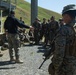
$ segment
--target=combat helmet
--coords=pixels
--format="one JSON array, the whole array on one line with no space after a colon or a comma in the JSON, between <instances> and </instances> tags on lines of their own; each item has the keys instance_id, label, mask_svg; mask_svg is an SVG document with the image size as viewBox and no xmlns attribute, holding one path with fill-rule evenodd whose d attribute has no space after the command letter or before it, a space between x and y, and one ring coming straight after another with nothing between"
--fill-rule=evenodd
<instances>
[{"instance_id":1,"label":"combat helmet","mask_svg":"<svg viewBox=\"0 0 76 75\"><path fill-rule=\"evenodd\" d=\"M65 6L62 11L62 15L65 14L65 13L70 11L75 12L76 15L76 5L72 4Z\"/></svg>"}]
</instances>

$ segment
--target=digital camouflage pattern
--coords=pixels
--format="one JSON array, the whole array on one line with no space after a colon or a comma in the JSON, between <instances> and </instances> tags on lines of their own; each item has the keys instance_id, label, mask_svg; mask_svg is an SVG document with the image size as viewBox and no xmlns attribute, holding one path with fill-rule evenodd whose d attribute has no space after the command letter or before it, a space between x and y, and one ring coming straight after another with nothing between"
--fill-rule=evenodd
<instances>
[{"instance_id":1,"label":"digital camouflage pattern","mask_svg":"<svg viewBox=\"0 0 76 75\"><path fill-rule=\"evenodd\" d=\"M40 31L41 27L41 26L38 20L36 21L31 25L34 27L34 36L35 44L39 44Z\"/></svg>"},{"instance_id":2,"label":"digital camouflage pattern","mask_svg":"<svg viewBox=\"0 0 76 75\"><path fill-rule=\"evenodd\" d=\"M54 66L55 74L56 75L76 75L76 50L75 52L76 48L76 35L75 37L76 29L76 22L75 21L71 21L73 22L68 25L63 25L59 31L57 35L57 38L55 40L55 48L54 55L52 59L52 65Z\"/></svg>"},{"instance_id":3,"label":"digital camouflage pattern","mask_svg":"<svg viewBox=\"0 0 76 75\"><path fill-rule=\"evenodd\" d=\"M62 28L61 26L56 36L55 43L55 48L52 60L52 62L49 66L49 70L48 70L51 75L76 75L76 20L75 19L76 15L75 11L76 13L76 5L68 5L64 7L62 13L63 19L66 24L67 25L63 25ZM51 68L53 70L53 74L51 70ZM69 18L67 18L68 15ZM67 21L64 20L67 19Z\"/></svg>"}]
</instances>

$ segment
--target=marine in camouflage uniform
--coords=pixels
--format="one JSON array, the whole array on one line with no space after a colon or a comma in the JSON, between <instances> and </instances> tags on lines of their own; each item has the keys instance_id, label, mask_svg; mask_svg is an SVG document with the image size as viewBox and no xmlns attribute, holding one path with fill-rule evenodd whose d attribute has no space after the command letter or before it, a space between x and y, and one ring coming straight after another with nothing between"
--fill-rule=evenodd
<instances>
[{"instance_id":1,"label":"marine in camouflage uniform","mask_svg":"<svg viewBox=\"0 0 76 75\"><path fill-rule=\"evenodd\" d=\"M55 49L54 54L52 60L52 65L49 65L49 72L51 75L76 75L76 19L75 21L76 13L76 5L68 5L64 7L62 13L63 19L66 24L67 25L63 25L59 30L56 36L55 43ZM52 68L52 72L51 70ZM53 71L53 74L52 73Z\"/></svg>"},{"instance_id":2,"label":"marine in camouflage uniform","mask_svg":"<svg viewBox=\"0 0 76 75\"><path fill-rule=\"evenodd\" d=\"M49 26L47 22L46 23L46 18L43 18L43 20L41 32L41 39L44 35L45 40L44 38L44 46L45 48L48 42L48 36L49 38L48 33L48 26Z\"/></svg>"},{"instance_id":3,"label":"marine in camouflage uniform","mask_svg":"<svg viewBox=\"0 0 76 75\"><path fill-rule=\"evenodd\" d=\"M34 38L36 46L38 43L39 45L40 36L40 32L41 26L38 18L37 17L32 25L34 28Z\"/></svg>"},{"instance_id":4,"label":"marine in camouflage uniform","mask_svg":"<svg viewBox=\"0 0 76 75\"><path fill-rule=\"evenodd\" d=\"M49 33L50 43L52 41L55 35L56 31L59 27L59 25L57 21L56 22L54 15L53 17L52 15L51 20L49 24L49 28L48 31L49 29Z\"/></svg>"}]
</instances>

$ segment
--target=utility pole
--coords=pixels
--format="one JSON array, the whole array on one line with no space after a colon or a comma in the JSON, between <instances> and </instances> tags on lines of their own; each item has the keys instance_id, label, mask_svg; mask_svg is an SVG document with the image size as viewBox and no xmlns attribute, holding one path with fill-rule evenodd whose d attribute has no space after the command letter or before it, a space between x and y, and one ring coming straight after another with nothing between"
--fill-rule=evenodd
<instances>
[{"instance_id":1,"label":"utility pole","mask_svg":"<svg viewBox=\"0 0 76 75\"><path fill-rule=\"evenodd\" d=\"M38 0L31 0L31 25L33 23L36 17L38 17Z\"/></svg>"}]
</instances>

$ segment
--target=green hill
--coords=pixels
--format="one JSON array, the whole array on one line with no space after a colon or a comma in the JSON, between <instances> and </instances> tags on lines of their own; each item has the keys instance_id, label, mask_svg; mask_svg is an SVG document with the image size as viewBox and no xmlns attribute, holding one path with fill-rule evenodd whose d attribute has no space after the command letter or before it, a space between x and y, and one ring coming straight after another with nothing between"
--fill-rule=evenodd
<instances>
[{"instance_id":1,"label":"green hill","mask_svg":"<svg viewBox=\"0 0 76 75\"><path fill-rule=\"evenodd\" d=\"M23 0L17 0L18 2L17 3L15 13L16 11L16 16L19 20L20 17L23 17L23 21L24 20L26 24L30 24L31 11L31 7L30 3L27 2ZM55 16L57 20L61 17L61 15L57 13L43 8L39 7L38 10L38 18L42 19L41 20L45 17L47 19L49 19L53 14Z\"/></svg>"}]
</instances>

